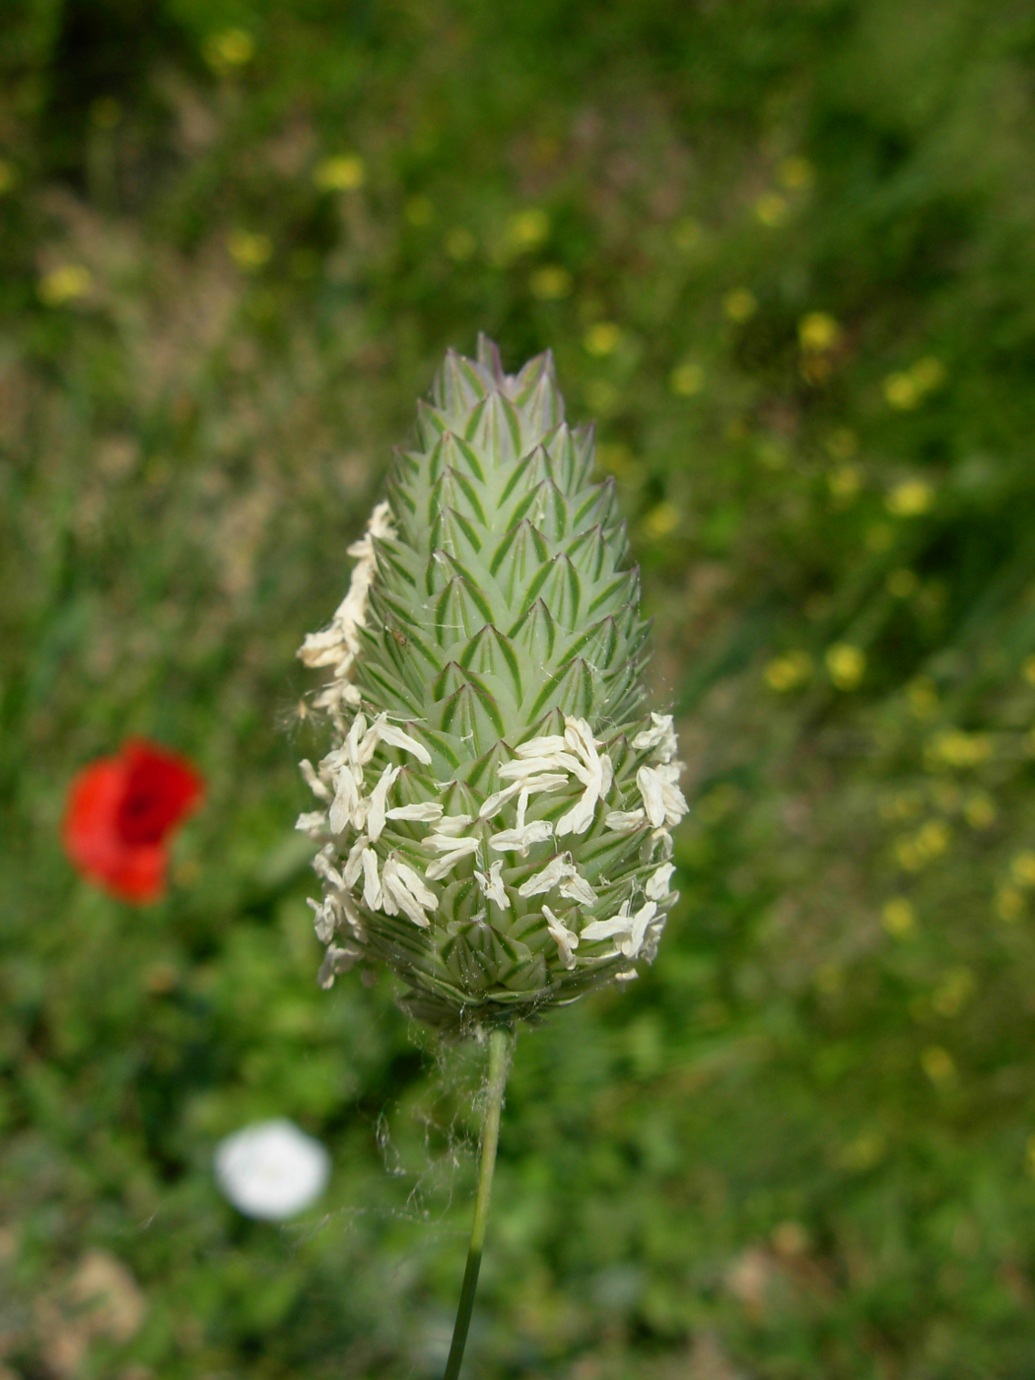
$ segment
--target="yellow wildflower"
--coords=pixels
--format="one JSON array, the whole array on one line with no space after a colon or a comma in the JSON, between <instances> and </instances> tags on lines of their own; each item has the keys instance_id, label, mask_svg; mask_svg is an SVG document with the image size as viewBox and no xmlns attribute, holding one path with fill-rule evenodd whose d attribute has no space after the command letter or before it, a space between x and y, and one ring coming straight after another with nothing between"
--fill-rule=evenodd
<instances>
[{"instance_id":1,"label":"yellow wildflower","mask_svg":"<svg viewBox=\"0 0 1035 1380\"><path fill-rule=\"evenodd\" d=\"M917 407L921 398L921 392L912 376L907 372L897 372L886 377L882 385L884 396L888 405L897 410L911 410Z\"/></svg>"},{"instance_id":2,"label":"yellow wildflower","mask_svg":"<svg viewBox=\"0 0 1035 1380\"><path fill-rule=\"evenodd\" d=\"M832 349L838 342L841 336L841 327L833 316L825 312L818 311L809 313L801 319L798 325L799 344L803 351L819 353Z\"/></svg>"},{"instance_id":3,"label":"yellow wildflower","mask_svg":"<svg viewBox=\"0 0 1035 1380\"><path fill-rule=\"evenodd\" d=\"M755 215L762 224L769 228L777 228L786 222L789 212L789 204L786 197L779 192L769 191L760 196L755 204Z\"/></svg>"},{"instance_id":4,"label":"yellow wildflower","mask_svg":"<svg viewBox=\"0 0 1035 1380\"><path fill-rule=\"evenodd\" d=\"M947 849L951 840L951 831L946 823L941 820L929 820L918 830L915 841L917 849L924 860L928 861L944 853Z\"/></svg>"},{"instance_id":5,"label":"yellow wildflower","mask_svg":"<svg viewBox=\"0 0 1035 1380\"><path fill-rule=\"evenodd\" d=\"M622 330L616 323L608 321L601 321L591 326L584 336L583 345L587 352L596 357L605 357L613 354L620 344L622 337Z\"/></svg>"},{"instance_id":6,"label":"yellow wildflower","mask_svg":"<svg viewBox=\"0 0 1035 1380\"><path fill-rule=\"evenodd\" d=\"M810 187L814 180L815 174L813 166L808 159L800 155L795 155L784 159L778 168L778 179L783 186L789 190L796 191L804 190Z\"/></svg>"},{"instance_id":7,"label":"yellow wildflower","mask_svg":"<svg viewBox=\"0 0 1035 1380\"><path fill-rule=\"evenodd\" d=\"M864 1172L872 1168L884 1158L887 1152L887 1140L885 1134L877 1127L862 1132L842 1148L837 1156L838 1163L844 1168L859 1172Z\"/></svg>"},{"instance_id":8,"label":"yellow wildflower","mask_svg":"<svg viewBox=\"0 0 1035 1380\"><path fill-rule=\"evenodd\" d=\"M572 276L567 269L559 265L543 265L532 274L529 285L533 296L544 302L561 300L569 295L573 286Z\"/></svg>"},{"instance_id":9,"label":"yellow wildflower","mask_svg":"<svg viewBox=\"0 0 1035 1380\"><path fill-rule=\"evenodd\" d=\"M670 502L666 501L657 505L648 512L643 521L643 529L647 536L653 538L661 538L670 534L679 526L681 515L677 507Z\"/></svg>"},{"instance_id":10,"label":"yellow wildflower","mask_svg":"<svg viewBox=\"0 0 1035 1380\"><path fill-rule=\"evenodd\" d=\"M342 192L354 191L361 187L366 179L366 166L362 158L355 154L340 154L325 159L318 163L314 171L314 180L318 188L325 191Z\"/></svg>"},{"instance_id":11,"label":"yellow wildflower","mask_svg":"<svg viewBox=\"0 0 1035 1380\"><path fill-rule=\"evenodd\" d=\"M953 768L970 768L978 766L988 760L992 752L992 742L987 734L966 732L958 729L949 729L936 735L926 746L925 755L932 766L943 765Z\"/></svg>"},{"instance_id":12,"label":"yellow wildflower","mask_svg":"<svg viewBox=\"0 0 1035 1380\"><path fill-rule=\"evenodd\" d=\"M885 505L889 513L897 517L911 517L923 515L933 507L935 497L933 487L923 480L909 480L898 484L885 497Z\"/></svg>"},{"instance_id":13,"label":"yellow wildflower","mask_svg":"<svg viewBox=\"0 0 1035 1380\"><path fill-rule=\"evenodd\" d=\"M1025 1159L1025 1163L1026 1171L1030 1177L1035 1178L1035 1135L1029 1136L1026 1144Z\"/></svg>"},{"instance_id":14,"label":"yellow wildflower","mask_svg":"<svg viewBox=\"0 0 1035 1380\"><path fill-rule=\"evenodd\" d=\"M992 826L997 818L997 809L994 802L990 796L983 792L976 792L968 796L964 804L963 811L968 824L975 830L984 830Z\"/></svg>"},{"instance_id":15,"label":"yellow wildflower","mask_svg":"<svg viewBox=\"0 0 1035 1380\"><path fill-rule=\"evenodd\" d=\"M687 397L693 396L701 391L704 381L704 371L700 365L687 361L675 367L669 377L669 385L671 390L676 396Z\"/></svg>"},{"instance_id":16,"label":"yellow wildflower","mask_svg":"<svg viewBox=\"0 0 1035 1380\"><path fill-rule=\"evenodd\" d=\"M1025 850L1015 856L1011 861L1010 868L1012 879L1018 886L1027 888L1035 886L1035 851Z\"/></svg>"},{"instance_id":17,"label":"yellow wildflower","mask_svg":"<svg viewBox=\"0 0 1035 1380\"><path fill-rule=\"evenodd\" d=\"M849 464L842 464L828 475L827 483L832 496L842 505L847 505L857 497L861 487L862 479L861 471L858 466Z\"/></svg>"},{"instance_id":18,"label":"yellow wildflower","mask_svg":"<svg viewBox=\"0 0 1035 1380\"><path fill-rule=\"evenodd\" d=\"M954 1080L956 1076L956 1067L951 1055L943 1047L934 1045L924 1049L921 1054L921 1065L924 1072L932 1082L938 1085L944 1085Z\"/></svg>"},{"instance_id":19,"label":"yellow wildflower","mask_svg":"<svg viewBox=\"0 0 1035 1380\"><path fill-rule=\"evenodd\" d=\"M750 319L756 312L758 308L758 302L753 292L749 288L741 287L728 292L723 300L723 310L728 319L734 323L741 324Z\"/></svg>"},{"instance_id":20,"label":"yellow wildflower","mask_svg":"<svg viewBox=\"0 0 1035 1380\"><path fill-rule=\"evenodd\" d=\"M941 361L934 357L928 355L915 363L908 372L915 386L921 393L927 393L940 387L945 382L946 370Z\"/></svg>"},{"instance_id":21,"label":"yellow wildflower","mask_svg":"<svg viewBox=\"0 0 1035 1380\"><path fill-rule=\"evenodd\" d=\"M1009 923L1013 923L1019 920L1025 912L1026 906L1024 895L1018 888L1008 885L1000 888L996 895L996 910L999 918Z\"/></svg>"},{"instance_id":22,"label":"yellow wildflower","mask_svg":"<svg viewBox=\"0 0 1035 1380\"><path fill-rule=\"evenodd\" d=\"M65 305L81 298L90 292L93 286L92 274L85 266L77 264L63 264L44 274L38 285L38 294L44 305L53 307Z\"/></svg>"},{"instance_id":23,"label":"yellow wildflower","mask_svg":"<svg viewBox=\"0 0 1035 1380\"><path fill-rule=\"evenodd\" d=\"M253 272L262 268L271 258L273 251L272 240L266 234L253 232L243 229L235 229L227 236L227 248L235 263L246 272Z\"/></svg>"},{"instance_id":24,"label":"yellow wildflower","mask_svg":"<svg viewBox=\"0 0 1035 1380\"><path fill-rule=\"evenodd\" d=\"M881 916L883 926L887 933L896 938L903 938L915 929L916 919L914 907L905 897L897 896L892 898L884 905Z\"/></svg>"},{"instance_id":25,"label":"yellow wildflower","mask_svg":"<svg viewBox=\"0 0 1035 1380\"><path fill-rule=\"evenodd\" d=\"M825 659L828 672L832 681L837 688L843 691L850 691L855 689L862 679L866 665L865 653L858 647L845 643L836 643L826 650Z\"/></svg>"},{"instance_id":26,"label":"yellow wildflower","mask_svg":"<svg viewBox=\"0 0 1035 1380\"><path fill-rule=\"evenodd\" d=\"M208 36L203 46L204 59L215 72L224 74L229 71L247 65L255 55L255 40L249 32L239 27L231 27Z\"/></svg>"},{"instance_id":27,"label":"yellow wildflower","mask_svg":"<svg viewBox=\"0 0 1035 1380\"><path fill-rule=\"evenodd\" d=\"M514 253L524 252L537 248L547 239L551 227L550 218L544 209L536 207L528 207L513 214L507 222L505 236L507 242Z\"/></svg>"},{"instance_id":28,"label":"yellow wildflower","mask_svg":"<svg viewBox=\"0 0 1035 1380\"><path fill-rule=\"evenodd\" d=\"M1021 673L1023 677L1029 685L1035 687L1035 655L1029 655L1022 664Z\"/></svg>"},{"instance_id":29,"label":"yellow wildflower","mask_svg":"<svg viewBox=\"0 0 1035 1380\"><path fill-rule=\"evenodd\" d=\"M927 860L919 848L914 838L910 836L901 836L895 843L895 856L900 867L907 871L919 871L925 864Z\"/></svg>"},{"instance_id":30,"label":"yellow wildflower","mask_svg":"<svg viewBox=\"0 0 1035 1380\"><path fill-rule=\"evenodd\" d=\"M795 650L771 660L764 669L764 675L766 682L771 689L779 693L783 693L793 690L808 680L812 672L812 660L805 651Z\"/></svg>"}]
</instances>

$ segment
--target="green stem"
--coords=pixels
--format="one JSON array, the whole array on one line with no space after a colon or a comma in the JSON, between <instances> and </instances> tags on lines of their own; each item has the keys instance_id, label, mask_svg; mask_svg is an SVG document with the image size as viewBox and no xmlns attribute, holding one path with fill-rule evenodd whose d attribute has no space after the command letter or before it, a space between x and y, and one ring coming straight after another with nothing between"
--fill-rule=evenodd
<instances>
[{"instance_id":1,"label":"green stem","mask_svg":"<svg viewBox=\"0 0 1035 1380\"><path fill-rule=\"evenodd\" d=\"M480 1163L474 1217L465 1271L451 1346L443 1380L458 1380L473 1308L484 1242L497 1149L502 1105L514 1040L513 1031L498 1026L489 1034L489 1060L487 1098L481 1144Z\"/></svg>"}]
</instances>

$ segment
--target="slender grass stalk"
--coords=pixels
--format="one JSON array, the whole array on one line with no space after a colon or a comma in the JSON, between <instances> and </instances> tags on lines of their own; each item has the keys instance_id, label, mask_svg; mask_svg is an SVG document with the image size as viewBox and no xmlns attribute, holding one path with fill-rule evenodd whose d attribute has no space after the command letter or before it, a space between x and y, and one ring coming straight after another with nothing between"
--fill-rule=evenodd
<instances>
[{"instance_id":1,"label":"slender grass stalk","mask_svg":"<svg viewBox=\"0 0 1035 1380\"><path fill-rule=\"evenodd\" d=\"M485 1235L498 1142L502 1103L515 1036L514 1030L498 1026L490 1032L487 1100L481 1143L479 1174L473 1222L467 1259L452 1341L443 1380L458 1380L473 1309Z\"/></svg>"}]
</instances>

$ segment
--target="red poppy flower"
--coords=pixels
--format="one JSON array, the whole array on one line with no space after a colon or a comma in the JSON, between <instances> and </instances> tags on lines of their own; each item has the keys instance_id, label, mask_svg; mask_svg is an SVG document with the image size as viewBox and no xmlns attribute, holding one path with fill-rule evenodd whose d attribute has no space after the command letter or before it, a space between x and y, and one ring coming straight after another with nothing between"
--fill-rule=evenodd
<instances>
[{"instance_id":1,"label":"red poppy flower","mask_svg":"<svg viewBox=\"0 0 1035 1380\"><path fill-rule=\"evenodd\" d=\"M99 759L83 769L71 783L63 828L63 844L72 862L86 877L125 901L144 903L158 899L164 893L168 838L200 803L205 789L202 778L183 757L144 740L129 740L117 756Z\"/></svg>"}]
</instances>

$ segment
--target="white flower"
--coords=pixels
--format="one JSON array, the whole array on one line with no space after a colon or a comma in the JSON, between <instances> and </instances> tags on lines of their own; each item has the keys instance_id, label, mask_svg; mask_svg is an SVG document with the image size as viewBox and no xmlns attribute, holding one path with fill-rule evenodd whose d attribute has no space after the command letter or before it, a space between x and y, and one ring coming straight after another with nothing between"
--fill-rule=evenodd
<instances>
[{"instance_id":1,"label":"white flower","mask_svg":"<svg viewBox=\"0 0 1035 1380\"><path fill-rule=\"evenodd\" d=\"M386 768L379 779L370 797L367 815L367 831L371 841L377 841L383 830L386 817L387 795L402 769L396 766Z\"/></svg>"},{"instance_id":2,"label":"white flower","mask_svg":"<svg viewBox=\"0 0 1035 1380\"><path fill-rule=\"evenodd\" d=\"M573 807L557 821L556 832L559 838L570 833L583 833L589 828L592 822L596 805L599 798L599 791L589 786Z\"/></svg>"},{"instance_id":3,"label":"white flower","mask_svg":"<svg viewBox=\"0 0 1035 1380\"><path fill-rule=\"evenodd\" d=\"M311 898L307 898L307 903L314 911L314 930L317 938L324 944L329 943L337 927L338 917L335 901L331 896L326 896L320 903Z\"/></svg>"},{"instance_id":4,"label":"white flower","mask_svg":"<svg viewBox=\"0 0 1035 1380\"><path fill-rule=\"evenodd\" d=\"M563 753L567 746L565 738L558 735L549 735L535 738L526 741L515 749L516 756L520 758L547 757L557 753Z\"/></svg>"},{"instance_id":5,"label":"white flower","mask_svg":"<svg viewBox=\"0 0 1035 1380\"><path fill-rule=\"evenodd\" d=\"M501 860L496 860L491 864L488 874L475 870L475 877L483 894L489 899L493 901L502 909L510 909L510 900L501 876L503 864Z\"/></svg>"},{"instance_id":6,"label":"white flower","mask_svg":"<svg viewBox=\"0 0 1035 1380\"><path fill-rule=\"evenodd\" d=\"M687 803L676 783L679 775L678 765L672 764L656 767L642 766L637 773L636 779L648 818L655 828L676 826L687 810Z\"/></svg>"},{"instance_id":7,"label":"white flower","mask_svg":"<svg viewBox=\"0 0 1035 1380\"><path fill-rule=\"evenodd\" d=\"M354 843L348 855L342 874L343 883L346 888L352 888L359 876L363 868L362 855L369 841L367 835L361 834Z\"/></svg>"},{"instance_id":8,"label":"white flower","mask_svg":"<svg viewBox=\"0 0 1035 1380\"><path fill-rule=\"evenodd\" d=\"M646 885L645 890L647 898L656 901L661 901L670 892L669 881L676 869L674 864L666 862L659 867L652 875Z\"/></svg>"},{"instance_id":9,"label":"white flower","mask_svg":"<svg viewBox=\"0 0 1035 1380\"><path fill-rule=\"evenodd\" d=\"M369 847L364 847L361 856L361 861L364 880L363 899L366 906L374 911L381 905L382 891L378 873L378 861L376 851Z\"/></svg>"},{"instance_id":10,"label":"white flower","mask_svg":"<svg viewBox=\"0 0 1035 1380\"><path fill-rule=\"evenodd\" d=\"M334 779L335 794L329 810L329 822L332 832L339 833L351 822L355 828L362 828L362 818L365 813L365 802L362 796L362 770L346 762L341 765Z\"/></svg>"},{"instance_id":11,"label":"white flower","mask_svg":"<svg viewBox=\"0 0 1035 1380\"><path fill-rule=\"evenodd\" d=\"M403 820L423 822L435 822L441 820L444 812L442 806L436 803L428 802L394 807L386 811L386 818L393 820Z\"/></svg>"},{"instance_id":12,"label":"white flower","mask_svg":"<svg viewBox=\"0 0 1035 1380\"><path fill-rule=\"evenodd\" d=\"M327 845L314 856L312 863L313 869L320 878L328 882L336 889L341 889L344 885L344 881L341 875L330 860L336 856L333 845Z\"/></svg>"},{"instance_id":13,"label":"white flower","mask_svg":"<svg viewBox=\"0 0 1035 1380\"><path fill-rule=\"evenodd\" d=\"M559 888L560 895L564 898L574 900L588 906L594 903L597 899L597 894L588 881L573 870L573 874L561 882Z\"/></svg>"},{"instance_id":14,"label":"white flower","mask_svg":"<svg viewBox=\"0 0 1035 1380\"><path fill-rule=\"evenodd\" d=\"M648 928L659 912L655 901L647 901L633 916L629 911L630 902L626 900L616 916L608 920L592 922L582 929L581 939L596 942L609 938L616 939L616 951L620 951L627 958L634 959L638 957L643 947Z\"/></svg>"},{"instance_id":15,"label":"white flower","mask_svg":"<svg viewBox=\"0 0 1035 1380\"><path fill-rule=\"evenodd\" d=\"M604 822L607 828L616 832L627 832L646 824L646 812L640 808L630 811L613 810L606 813Z\"/></svg>"},{"instance_id":16,"label":"white flower","mask_svg":"<svg viewBox=\"0 0 1035 1380\"><path fill-rule=\"evenodd\" d=\"M309 667L334 666L333 679L317 699L316 705L339 713L342 703L357 704L359 696L351 682L352 667L359 649L359 629L365 626L369 591L377 570L374 540L394 537L395 531L389 505L383 501L375 507L363 536L349 546L348 553L356 558L347 593L325 629L307 636L299 652L300 659Z\"/></svg>"},{"instance_id":17,"label":"white flower","mask_svg":"<svg viewBox=\"0 0 1035 1380\"><path fill-rule=\"evenodd\" d=\"M614 776L609 756L598 753L599 741L594 736L588 722L584 719L566 716L565 741L576 753L582 764L582 768L575 773L584 784L598 786L601 795L608 791Z\"/></svg>"},{"instance_id":18,"label":"white flower","mask_svg":"<svg viewBox=\"0 0 1035 1380\"><path fill-rule=\"evenodd\" d=\"M387 722L387 714L383 713L372 724L370 733L376 732L380 741L416 756L424 765L431 765L432 759L428 749L403 730Z\"/></svg>"},{"instance_id":19,"label":"white flower","mask_svg":"<svg viewBox=\"0 0 1035 1380\"><path fill-rule=\"evenodd\" d=\"M351 949L329 944L318 972L318 984L326 990L333 986L336 976L351 969L359 955Z\"/></svg>"},{"instance_id":20,"label":"white flower","mask_svg":"<svg viewBox=\"0 0 1035 1380\"><path fill-rule=\"evenodd\" d=\"M331 794L325 782L319 778L309 759L302 759L299 764L303 777L315 796L319 799L326 801L331 800Z\"/></svg>"},{"instance_id":21,"label":"white flower","mask_svg":"<svg viewBox=\"0 0 1035 1380\"><path fill-rule=\"evenodd\" d=\"M584 784L585 789L579 801L557 822L556 831L558 837L585 832L591 825L597 804L609 791L613 780L613 767L609 756L598 752L599 743L586 720L566 715L565 742L577 754L578 762L572 773Z\"/></svg>"},{"instance_id":22,"label":"white flower","mask_svg":"<svg viewBox=\"0 0 1035 1380\"><path fill-rule=\"evenodd\" d=\"M376 750L378 739L375 727L368 728L366 717L361 711L354 718L345 741L344 750L347 760L355 766L362 767L370 761Z\"/></svg>"},{"instance_id":23,"label":"white flower","mask_svg":"<svg viewBox=\"0 0 1035 1380\"><path fill-rule=\"evenodd\" d=\"M216 1148L214 1163L217 1182L227 1200L244 1215L261 1220L280 1221L290 1218L305 1210L324 1192L330 1175L330 1157L324 1146L286 1119L277 1119L251 1125L225 1138Z\"/></svg>"},{"instance_id":24,"label":"white flower","mask_svg":"<svg viewBox=\"0 0 1035 1380\"><path fill-rule=\"evenodd\" d=\"M497 814L504 804L522 791L526 796L534 792L554 790L565 785L568 778L562 773L554 772L521 776L509 786L487 797L479 812L479 818L490 818ZM511 763L504 765L525 767L525 763Z\"/></svg>"},{"instance_id":25,"label":"white flower","mask_svg":"<svg viewBox=\"0 0 1035 1380\"><path fill-rule=\"evenodd\" d=\"M678 748L673 726L673 716L656 714L652 712L651 717L653 727L638 734L632 739L632 745L635 750L656 749L656 755L659 761L666 764L672 761Z\"/></svg>"},{"instance_id":26,"label":"white flower","mask_svg":"<svg viewBox=\"0 0 1035 1380\"><path fill-rule=\"evenodd\" d=\"M559 768L568 773L575 774L581 767L579 760L569 752L564 751L564 740L559 738L540 738L534 742L558 742L562 744L561 750L526 758L520 757L499 766L499 776L503 779L521 782L540 774L550 774ZM520 746L517 751L522 752Z\"/></svg>"},{"instance_id":27,"label":"white flower","mask_svg":"<svg viewBox=\"0 0 1035 1380\"><path fill-rule=\"evenodd\" d=\"M489 819L495 816L502 808L504 804L515 796L523 789L524 783L519 780L509 786L486 797L479 811L479 819Z\"/></svg>"},{"instance_id":28,"label":"white flower","mask_svg":"<svg viewBox=\"0 0 1035 1380\"><path fill-rule=\"evenodd\" d=\"M648 901L633 915L628 938L620 942L621 951L627 957L633 959L639 956L643 947L648 927L658 914L658 908L656 902Z\"/></svg>"},{"instance_id":29,"label":"white flower","mask_svg":"<svg viewBox=\"0 0 1035 1380\"><path fill-rule=\"evenodd\" d=\"M446 835L454 838L463 833L466 828L472 824L473 820L472 816L465 814L457 814L455 815L445 815L438 821L436 833L442 835ZM447 783L439 783L442 790L447 789Z\"/></svg>"},{"instance_id":30,"label":"white flower","mask_svg":"<svg viewBox=\"0 0 1035 1380\"><path fill-rule=\"evenodd\" d=\"M579 936L569 929L563 923L548 906L544 905L542 909L543 915L547 922L548 932L558 946L563 965L568 970L574 969L576 962L573 950L579 946Z\"/></svg>"},{"instance_id":31,"label":"white flower","mask_svg":"<svg viewBox=\"0 0 1035 1380\"><path fill-rule=\"evenodd\" d=\"M417 926L426 929L431 926L426 911L438 909L438 899L415 870L401 861L393 853L383 865L381 907L388 915L395 915L401 912Z\"/></svg>"},{"instance_id":32,"label":"white flower","mask_svg":"<svg viewBox=\"0 0 1035 1380\"><path fill-rule=\"evenodd\" d=\"M582 929L580 938L588 942L598 942L618 936L626 936L630 933L631 919L628 910L629 902L625 901L616 916L606 920L596 920L591 922Z\"/></svg>"},{"instance_id":33,"label":"white flower","mask_svg":"<svg viewBox=\"0 0 1035 1380\"><path fill-rule=\"evenodd\" d=\"M576 875L576 871L572 864L571 853L564 853L555 857L542 870L526 880L518 889L518 894L523 898L548 892L563 879Z\"/></svg>"},{"instance_id":34,"label":"white flower","mask_svg":"<svg viewBox=\"0 0 1035 1380\"><path fill-rule=\"evenodd\" d=\"M553 827L548 821L533 821L521 825L513 829L502 831L490 838L489 846L494 852L515 851L527 856L528 849L532 844L545 841L552 836Z\"/></svg>"},{"instance_id":35,"label":"white flower","mask_svg":"<svg viewBox=\"0 0 1035 1380\"><path fill-rule=\"evenodd\" d=\"M473 836L455 837L439 832L427 834L423 841L423 846L443 854L438 860L430 864L426 870L427 881L438 880L445 876L465 857L474 854L480 846L480 838Z\"/></svg>"},{"instance_id":36,"label":"white flower","mask_svg":"<svg viewBox=\"0 0 1035 1380\"><path fill-rule=\"evenodd\" d=\"M586 880L580 876L572 860L572 853L566 852L555 857L539 872L526 880L518 889L518 894L524 897L543 894L557 886L562 896L588 905L596 900L596 893Z\"/></svg>"},{"instance_id":37,"label":"white flower","mask_svg":"<svg viewBox=\"0 0 1035 1380\"><path fill-rule=\"evenodd\" d=\"M317 839L325 834L328 828L328 819L325 811L302 812L296 820L295 829Z\"/></svg>"}]
</instances>

